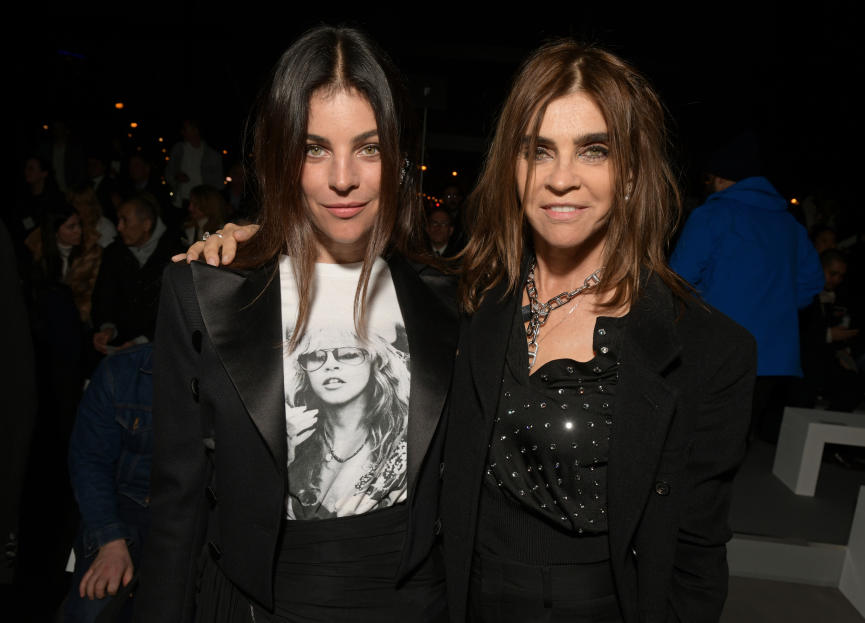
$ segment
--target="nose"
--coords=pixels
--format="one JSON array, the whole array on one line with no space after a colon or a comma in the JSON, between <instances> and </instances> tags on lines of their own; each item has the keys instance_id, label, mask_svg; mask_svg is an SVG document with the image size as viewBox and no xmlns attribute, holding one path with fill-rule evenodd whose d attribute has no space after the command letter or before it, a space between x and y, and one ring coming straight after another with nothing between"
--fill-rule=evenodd
<instances>
[{"instance_id":1,"label":"nose","mask_svg":"<svg viewBox=\"0 0 865 623\"><path fill-rule=\"evenodd\" d=\"M565 158L557 158L552 169L547 179L547 186L554 192L558 194L564 194L571 190L580 188L581 184L581 178L579 171L578 164Z\"/></svg>"},{"instance_id":2,"label":"nose","mask_svg":"<svg viewBox=\"0 0 865 623\"><path fill-rule=\"evenodd\" d=\"M347 194L359 186L358 172L358 164L353 154L349 153L344 155L338 156L333 159L328 182L332 190L339 194Z\"/></svg>"},{"instance_id":3,"label":"nose","mask_svg":"<svg viewBox=\"0 0 865 623\"><path fill-rule=\"evenodd\" d=\"M328 370L340 367L337 359L333 350L328 350L327 353L326 359L323 365L324 369Z\"/></svg>"}]
</instances>

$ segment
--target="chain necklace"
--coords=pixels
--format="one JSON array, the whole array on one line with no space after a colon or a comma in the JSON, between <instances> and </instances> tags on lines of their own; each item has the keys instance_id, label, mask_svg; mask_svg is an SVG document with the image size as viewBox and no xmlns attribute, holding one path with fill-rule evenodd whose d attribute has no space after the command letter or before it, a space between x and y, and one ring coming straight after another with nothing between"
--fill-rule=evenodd
<instances>
[{"instance_id":1,"label":"chain necklace","mask_svg":"<svg viewBox=\"0 0 865 623\"><path fill-rule=\"evenodd\" d=\"M360 445L356 451L346 458L342 458L336 454L333 447L328 439L327 433L324 437L325 444L328 450L325 460L329 462L332 459L342 464L347 462L359 454L366 444L366 440Z\"/></svg>"},{"instance_id":2,"label":"chain necklace","mask_svg":"<svg viewBox=\"0 0 865 623\"><path fill-rule=\"evenodd\" d=\"M539 347L538 338L541 327L545 325L550 313L554 310L565 305L577 296L590 288L599 284L601 268L597 269L584 279L583 284L574 290L562 292L545 303L539 303L537 296L537 291L534 279L535 277L536 258L533 258L531 263L526 282L526 291L529 299L531 315L526 330L526 334L528 342L528 354L529 360L528 369L531 370L536 359Z\"/></svg>"}]
</instances>

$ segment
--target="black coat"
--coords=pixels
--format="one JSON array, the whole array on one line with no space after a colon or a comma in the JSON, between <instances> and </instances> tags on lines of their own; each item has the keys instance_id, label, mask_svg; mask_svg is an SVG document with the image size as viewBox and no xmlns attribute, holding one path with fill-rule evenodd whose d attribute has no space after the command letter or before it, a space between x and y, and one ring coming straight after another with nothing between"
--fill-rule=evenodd
<instances>
[{"instance_id":1,"label":"black coat","mask_svg":"<svg viewBox=\"0 0 865 623\"><path fill-rule=\"evenodd\" d=\"M626 623L665 621L718 621L727 590L726 543L732 535L727 522L733 474L744 456L756 362L755 341L745 330L720 313L694 301L678 302L658 277L652 276L627 317L621 349L620 369L608 467L607 502L611 563L622 612ZM489 294L476 314L463 320L450 400L441 514L451 620L465 620L471 561L477 526L477 511L487 450L499 397L507 340L519 298L511 296L500 303L501 287Z\"/></svg>"},{"instance_id":2,"label":"black coat","mask_svg":"<svg viewBox=\"0 0 865 623\"><path fill-rule=\"evenodd\" d=\"M227 577L243 592L266 607L272 607L274 567L287 487L287 462L280 283L274 264L250 271L232 271L195 263L171 265L165 274L155 346L154 454L151 481L151 530L141 569L141 585L136 596L136 621L160 623L192 620L201 551L210 551ZM411 365L407 467L410 519L399 574L402 578L426 558L435 540L443 436L439 424L452 369L457 327L456 314L441 303L410 264L397 256L388 262L407 332ZM209 474L209 459L213 459L213 479Z\"/></svg>"},{"instance_id":3,"label":"black coat","mask_svg":"<svg viewBox=\"0 0 865 623\"><path fill-rule=\"evenodd\" d=\"M171 261L171 257L182 249L179 238L166 230L161 236L152 254L142 266L121 239L117 239L104 249L92 296L92 315L94 327L98 330L103 323L114 323L118 333L112 343L118 345L142 335L152 340L155 328L163 270Z\"/></svg>"}]
</instances>

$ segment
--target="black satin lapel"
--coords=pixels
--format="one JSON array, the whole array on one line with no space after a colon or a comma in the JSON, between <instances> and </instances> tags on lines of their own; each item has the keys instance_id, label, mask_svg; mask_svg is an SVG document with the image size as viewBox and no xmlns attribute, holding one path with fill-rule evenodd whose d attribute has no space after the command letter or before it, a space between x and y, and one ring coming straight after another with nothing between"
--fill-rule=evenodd
<instances>
[{"instance_id":1,"label":"black satin lapel","mask_svg":"<svg viewBox=\"0 0 865 623\"><path fill-rule=\"evenodd\" d=\"M407 435L408 453L407 475L410 491L419 471L425 455L442 413L451 377L458 330L456 313L441 302L423 282L414 269L401 257L395 256L388 260L390 270L406 329L409 344L411 369L409 415Z\"/></svg>"},{"instance_id":2,"label":"black satin lapel","mask_svg":"<svg viewBox=\"0 0 865 623\"><path fill-rule=\"evenodd\" d=\"M276 267L272 264L246 273L240 273L214 268L202 263L192 263L192 273L203 319L218 354L251 418L268 446L278 466L284 466L287 462L284 415L283 347L280 282L278 273L268 282Z\"/></svg>"},{"instance_id":3,"label":"black satin lapel","mask_svg":"<svg viewBox=\"0 0 865 623\"><path fill-rule=\"evenodd\" d=\"M511 327L516 308L521 303L520 296L507 295L501 300L506 288L501 283L486 296L481 306L471 319L469 329L470 336L469 353L473 382L482 407L481 417L491 418L498 402L501 385L502 374Z\"/></svg>"},{"instance_id":4,"label":"black satin lapel","mask_svg":"<svg viewBox=\"0 0 865 623\"><path fill-rule=\"evenodd\" d=\"M653 485L653 481L675 409L677 397L676 391L665 381L664 372L678 359L681 349L674 323L675 307L668 290L652 277L626 320L621 359L616 410L612 431L608 472L608 502L611 557L625 556L635 529Z\"/></svg>"}]
</instances>

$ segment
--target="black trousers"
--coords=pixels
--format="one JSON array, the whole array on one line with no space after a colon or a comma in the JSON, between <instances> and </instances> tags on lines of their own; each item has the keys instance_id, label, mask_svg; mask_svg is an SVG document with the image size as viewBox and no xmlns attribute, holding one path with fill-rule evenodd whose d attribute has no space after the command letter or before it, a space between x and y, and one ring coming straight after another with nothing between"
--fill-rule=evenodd
<instances>
[{"instance_id":1,"label":"black trousers","mask_svg":"<svg viewBox=\"0 0 865 623\"><path fill-rule=\"evenodd\" d=\"M609 561L582 564L539 566L503 560L476 554L473 559L469 603L469 622L477 623L621 623L622 619L616 595Z\"/></svg>"}]
</instances>

